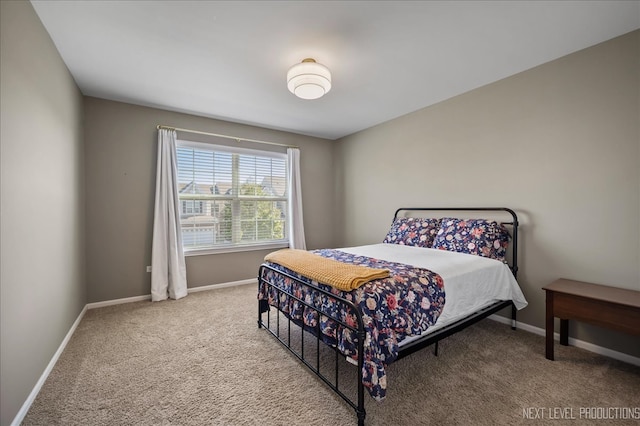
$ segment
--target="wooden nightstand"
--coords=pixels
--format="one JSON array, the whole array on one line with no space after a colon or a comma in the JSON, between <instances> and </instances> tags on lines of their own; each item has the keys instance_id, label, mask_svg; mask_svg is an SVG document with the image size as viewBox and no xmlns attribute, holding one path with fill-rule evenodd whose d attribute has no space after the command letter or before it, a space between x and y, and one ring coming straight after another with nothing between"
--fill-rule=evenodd
<instances>
[{"instance_id":1,"label":"wooden nightstand","mask_svg":"<svg viewBox=\"0 0 640 426\"><path fill-rule=\"evenodd\" d=\"M565 279L559 279L543 288L546 292L546 359L554 360L554 317L560 318L560 344L568 346L568 319L587 322L599 326L614 329L634 335L640 336L640 292L636 291Z\"/></svg>"}]
</instances>

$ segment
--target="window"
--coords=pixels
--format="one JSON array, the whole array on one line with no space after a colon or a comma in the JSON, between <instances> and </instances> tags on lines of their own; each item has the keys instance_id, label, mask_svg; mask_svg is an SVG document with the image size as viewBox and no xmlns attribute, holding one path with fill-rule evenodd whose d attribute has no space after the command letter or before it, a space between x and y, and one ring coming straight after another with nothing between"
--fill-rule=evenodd
<instances>
[{"instance_id":1,"label":"window","mask_svg":"<svg viewBox=\"0 0 640 426\"><path fill-rule=\"evenodd\" d=\"M177 165L178 189L181 208L181 231L185 253L195 252L230 251L270 247L285 247L288 243L286 232L288 195L286 190L287 182L286 154L183 141L177 141Z\"/></svg>"},{"instance_id":2,"label":"window","mask_svg":"<svg viewBox=\"0 0 640 426\"><path fill-rule=\"evenodd\" d=\"M204 209L204 202L200 201L188 200L183 200L181 204L182 204L182 215L195 214L199 214L203 213Z\"/></svg>"}]
</instances>

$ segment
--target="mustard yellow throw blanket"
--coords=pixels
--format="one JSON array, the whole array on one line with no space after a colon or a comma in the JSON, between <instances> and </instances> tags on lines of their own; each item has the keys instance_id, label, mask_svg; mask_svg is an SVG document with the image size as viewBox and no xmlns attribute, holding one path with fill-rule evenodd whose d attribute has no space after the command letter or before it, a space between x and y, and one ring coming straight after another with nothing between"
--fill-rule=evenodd
<instances>
[{"instance_id":1,"label":"mustard yellow throw blanket","mask_svg":"<svg viewBox=\"0 0 640 426\"><path fill-rule=\"evenodd\" d=\"M377 269L359 265L353 265L320 256L304 250L292 249L283 249L271 253L265 256L264 260L269 262L278 264L318 282L323 284L327 284L344 291L349 291L357 288L368 282L377 279L389 277L389 270L385 269Z\"/></svg>"}]
</instances>

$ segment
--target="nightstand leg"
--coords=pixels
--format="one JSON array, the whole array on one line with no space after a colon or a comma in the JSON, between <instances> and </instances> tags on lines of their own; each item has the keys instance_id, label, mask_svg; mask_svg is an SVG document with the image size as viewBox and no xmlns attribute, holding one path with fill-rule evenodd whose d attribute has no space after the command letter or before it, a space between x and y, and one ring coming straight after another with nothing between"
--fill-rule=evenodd
<instances>
[{"instance_id":1,"label":"nightstand leg","mask_svg":"<svg viewBox=\"0 0 640 426\"><path fill-rule=\"evenodd\" d=\"M546 291L546 315L545 319L546 343L546 358L550 360L554 360L554 326L553 303L553 292L550 291Z\"/></svg>"},{"instance_id":2,"label":"nightstand leg","mask_svg":"<svg viewBox=\"0 0 640 426\"><path fill-rule=\"evenodd\" d=\"M561 319L560 322L560 344L566 346L568 346L568 319Z\"/></svg>"}]
</instances>

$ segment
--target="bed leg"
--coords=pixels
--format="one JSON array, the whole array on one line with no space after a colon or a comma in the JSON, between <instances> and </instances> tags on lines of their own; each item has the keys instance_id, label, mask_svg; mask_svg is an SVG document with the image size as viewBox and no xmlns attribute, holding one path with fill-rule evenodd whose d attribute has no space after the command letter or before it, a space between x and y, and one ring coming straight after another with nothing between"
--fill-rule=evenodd
<instances>
[{"instance_id":1,"label":"bed leg","mask_svg":"<svg viewBox=\"0 0 640 426\"><path fill-rule=\"evenodd\" d=\"M364 426L366 414L365 405L365 397L364 393L365 391L363 381L364 353L364 343L366 335L361 317L358 315L358 367L358 374L357 397L358 401L356 411L358 422L358 426ZM337 374L336 379L337 381Z\"/></svg>"},{"instance_id":2,"label":"bed leg","mask_svg":"<svg viewBox=\"0 0 640 426\"><path fill-rule=\"evenodd\" d=\"M261 327L262 317L261 304L259 298L258 301L258 317L257 324L259 329L263 327ZM260 278L262 270L262 268L261 266L258 275L258 284L257 288L259 294L260 291Z\"/></svg>"},{"instance_id":3,"label":"bed leg","mask_svg":"<svg viewBox=\"0 0 640 426\"><path fill-rule=\"evenodd\" d=\"M517 311L516 307L512 303L511 310L512 324L511 326L512 330L516 330L517 320L516 322Z\"/></svg>"},{"instance_id":4,"label":"bed leg","mask_svg":"<svg viewBox=\"0 0 640 426\"><path fill-rule=\"evenodd\" d=\"M263 328L262 327L262 318L263 306L263 302L262 300L258 300L258 319L257 324L259 329ZM260 278L261 274L259 274L258 279L258 293L260 290Z\"/></svg>"},{"instance_id":5,"label":"bed leg","mask_svg":"<svg viewBox=\"0 0 640 426\"><path fill-rule=\"evenodd\" d=\"M437 358L438 354L438 347L439 341L437 341L435 343L434 350L434 354Z\"/></svg>"}]
</instances>

